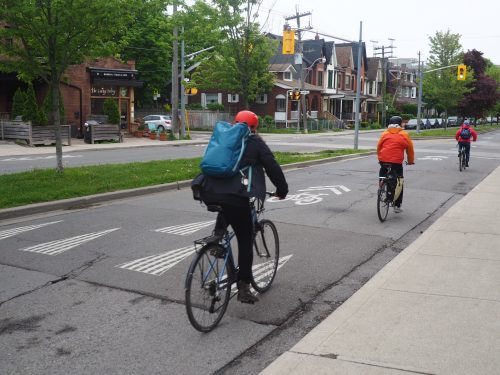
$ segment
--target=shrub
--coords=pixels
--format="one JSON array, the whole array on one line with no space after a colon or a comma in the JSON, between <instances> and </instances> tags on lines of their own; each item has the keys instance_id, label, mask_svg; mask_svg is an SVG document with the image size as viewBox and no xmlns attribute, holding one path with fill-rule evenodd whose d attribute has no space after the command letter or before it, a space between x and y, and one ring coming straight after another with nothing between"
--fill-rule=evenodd
<instances>
[{"instance_id":1,"label":"shrub","mask_svg":"<svg viewBox=\"0 0 500 375\"><path fill-rule=\"evenodd\" d=\"M205 107L209 110L214 111L224 110L224 106L222 104L216 103L210 103Z\"/></svg>"},{"instance_id":2,"label":"shrub","mask_svg":"<svg viewBox=\"0 0 500 375\"><path fill-rule=\"evenodd\" d=\"M403 120L408 120L414 118L414 116L412 114L408 113L403 113L399 116L401 116Z\"/></svg>"},{"instance_id":3,"label":"shrub","mask_svg":"<svg viewBox=\"0 0 500 375\"><path fill-rule=\"evenodd\" d=\"M104 114L108 116L108 122L111 124L119 124L120 122L120 113L119 113L117 101L114 99L108 98L104 100L103 109Z\"/></svg>"},{"instance_id":4,"label":"shrub","mask_svg":"<svg viewBox=\"0 0 500 375\"><path fill-rule=\"evenodd\" d=\"M275 122L273 117L269 115L265 115L263 119L263 122L266 127L270 128L275 126Z\"/></svg>"},{"instance_id":5,"label":"shrub","mask_svg":"<svg viewBox=\"0 0 500 375\"><path fill-rule=\"evenodd\" d=\"M12 112L12 117L13 119L18 116L22 116L23 115L25 111L24 111L26 99L26 93L18 87L13 97Z\"/></svg>"},{"instance_id":6,"label":"shrub","mask_svg":"<svg viewBox=\"0 0 500 375\"><path fill-rule=\"evenodd\" d=\"M24 111L22 115L24 121L32 121L33 125L39 125L34 123L38 118L38 108L36 100L35 92L32 84L29 84L25 96L25 100Z\"/></svg>"},{"instance_id":7,"label":"shrub","mask_svg":"<svg viewBox=\"0 0 500 375\"><path fill-rule=\"evenodd\" d=\"M186 105L186 109L195 110L201 110L203 109L203 105L202 107L201 103L191 103Z\"/></svg>"}]
</instances>

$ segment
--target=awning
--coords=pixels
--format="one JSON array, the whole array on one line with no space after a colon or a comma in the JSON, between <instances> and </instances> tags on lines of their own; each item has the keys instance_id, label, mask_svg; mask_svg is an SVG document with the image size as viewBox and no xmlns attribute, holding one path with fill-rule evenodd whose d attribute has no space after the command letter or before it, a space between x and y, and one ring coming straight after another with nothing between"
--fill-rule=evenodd
<instances>
[{"instance_id":1,"label":"awning","mask_svg":"<svg viewBox=\"0 0 500 375\"><path fill-rule=\"evenodd\" d=\"M132 80L122 79L94 79L92 84L100 84L110 86L114 86L133 87L141 87L145 84L144 83L143 81Z\"/></svg>"}]
</instances>

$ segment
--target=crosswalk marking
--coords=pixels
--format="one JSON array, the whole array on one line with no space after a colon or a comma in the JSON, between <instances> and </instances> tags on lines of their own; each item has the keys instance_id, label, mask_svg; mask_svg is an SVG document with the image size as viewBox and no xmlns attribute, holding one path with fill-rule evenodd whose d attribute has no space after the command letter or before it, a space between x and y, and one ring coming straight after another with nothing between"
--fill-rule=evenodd
<instances>
[{"instance_id":1,"label":"crosswalk marking","mask_svg":"<svg viewBox=\"0 0 500 375\"><path fill-rule=\"evenodd\" d=\"M161 275L174 266L186 258L193 254L195 250L195 246L188 246L179 249L168 251L168 252L139 259L119 265L115 266L116 267L140 272L157 276Z\"/></svg>"},{"instance_id":2,"label":"crosswalk marking","mask_svg":"<svg viewBox=\"0 0 500 375\"><path fill-rule=\"evenodd\" d=\"M2 231L0 231L0 240L17 235L17 234L29 231L36 229L53 224L55 224L63 221L62 220L51 222L41 224L26 226L11 229Z\"/></svg>"},{"instance_id":3,"label":"crosswalk marking","mask_svg":"<svg viewBox=\"0 0 500 375\"><path fill-rule=\"evenodd\" d=\"M252 268L252 272L255 280L257 283L269 275L265 271L265 267L269 265L269 263L273 263L272 259L271 261L260 264L254 265ZM281 268L292 258L293 254L285 256L279 258L278 263L277 271ZM231 293L235 293L237 290L237 285L233 284L231 288ZM251 289L254 295L256 292L252 287Z\"/></svg>"},{"instance_id":4,"label":"crosswalk marking","mask_svg":"<svg viewBox=\"0 0 500 375\"><path fill-rule=\"evenodd\" d=\"M36 245L26 248L19 250L21 251L32 252L49 255L57 255L80 245L117 230L121 228L114 228L108 230L81 235L65 239L52 241Z\"/></svg>"},{"instance_id":5,"label":"crosswalk marking","mask_svg":"<svg viewBox=\"0 0 500 375\"><path fill-rule=\"evenodd\" d=\"M206 227L213 225L215 223L215 219L210 221L200 222L182 225L171 226L163 228L156 229L153 231L157 232L174 234L181 235L188 235L194 233L199 230Z\"/></svg>"}]
</instances>

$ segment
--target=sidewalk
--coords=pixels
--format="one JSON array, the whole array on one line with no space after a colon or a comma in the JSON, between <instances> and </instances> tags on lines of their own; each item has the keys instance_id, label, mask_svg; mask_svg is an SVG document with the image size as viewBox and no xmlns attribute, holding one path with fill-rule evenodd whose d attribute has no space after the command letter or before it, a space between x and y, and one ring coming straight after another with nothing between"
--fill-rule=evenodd
<instances>
[{"instance_id":1,"label":"sidewalk","mask_svg":"<svg viewBox=\"0 0 500 375\"><path fill-rule=\"evenodd\" d=\"M500 374L500 199L500 166L450 209L413 243L397 256L348 300L293 347L277 359L261 373L265 375L286 374L358 374L362 375L389 374L450 374L455 375Z\"/></svg>"}]
</instances>

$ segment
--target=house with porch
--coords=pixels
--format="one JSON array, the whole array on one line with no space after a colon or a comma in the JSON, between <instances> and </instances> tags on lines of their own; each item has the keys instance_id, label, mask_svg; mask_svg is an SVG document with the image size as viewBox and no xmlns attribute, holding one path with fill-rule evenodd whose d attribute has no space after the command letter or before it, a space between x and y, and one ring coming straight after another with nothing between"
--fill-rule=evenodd
<instances>
[{"instance_id":1,"label":"house with porch","mask_svg":"<svg viewBox=\"0 0 500 375\"><path fill-rule=\"evenodd\" d=\"M366 82L363 93L366 97L366 120L371 123L374 122L379 122L379 107L382 102L383 67L382 60L380 57L367 58Z\"/></svg>"}]
</instances>

